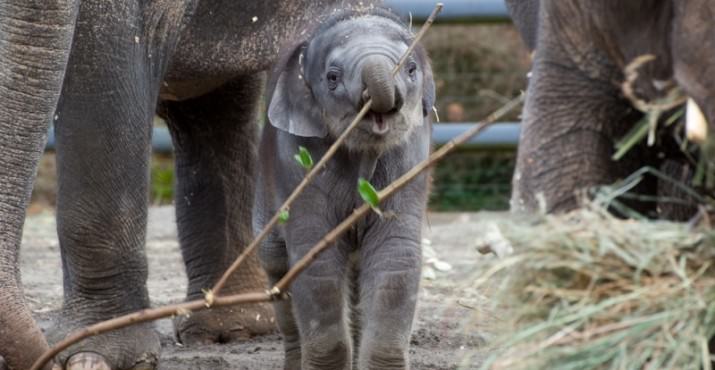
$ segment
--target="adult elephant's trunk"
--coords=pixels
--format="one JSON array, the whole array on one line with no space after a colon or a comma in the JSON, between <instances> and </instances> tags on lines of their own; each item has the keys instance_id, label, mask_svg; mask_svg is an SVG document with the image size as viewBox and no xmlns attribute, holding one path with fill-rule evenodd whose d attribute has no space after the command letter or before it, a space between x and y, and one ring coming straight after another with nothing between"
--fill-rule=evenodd
<instances>
[{"instance_id":1,"label":"adult elephant's trunk","mask_svg":"<svg viewBox=\"0 0 715 370\"><path fill-rule=\"evenodd\" d=\"M70 49L79 0L1 0L0 5L0 119L0 354L9 369L29 369L34 361L47 349L47 343L40 329L34 321L22 295L18 270L21 235L25 214L37 164L44 147L48 125L53 118L59 96Z\"/></svg>"},{"instance_id":2,"label":"adult elephant's trunk","mask_svg":"<svg viewBox=\"0 0 715 370\"><path fill-rule=\"evenodd\" d=\"M391 62L388 58L376 55L367 57L362 66L362 80L366 87L368 95L372 100L371 110L381 113L387 113L395 107L395 82L392 76L392 71L393 67Z\"/></svg>"}]
</instances>

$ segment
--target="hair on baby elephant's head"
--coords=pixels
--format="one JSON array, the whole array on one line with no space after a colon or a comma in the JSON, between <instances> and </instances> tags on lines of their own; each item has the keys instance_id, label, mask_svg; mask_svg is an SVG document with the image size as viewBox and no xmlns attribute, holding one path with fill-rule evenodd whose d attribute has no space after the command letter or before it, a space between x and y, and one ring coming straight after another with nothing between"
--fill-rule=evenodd
<instances>
[{"instance_id":1,"label":"hair on baby elephant's head","mask_svg":"<svg viewBox=\"0 0 715 370\"><path fill-rule=\"evenodd\" d=\"M413 40L413 35L395 15L384 9L373 9L366 12L346 12L331 16L304 40L285 51L272 78L268 118L273 126L294 135L306 137L337 137L353 120L368 99L372 100L371 109L344 143L349 149L355 151L382 151L403 142L415 126L423 125L434 103L435 96L432 72L424 49L418 46L394 75L397 64Z\"/></svg>"}]
</instances>

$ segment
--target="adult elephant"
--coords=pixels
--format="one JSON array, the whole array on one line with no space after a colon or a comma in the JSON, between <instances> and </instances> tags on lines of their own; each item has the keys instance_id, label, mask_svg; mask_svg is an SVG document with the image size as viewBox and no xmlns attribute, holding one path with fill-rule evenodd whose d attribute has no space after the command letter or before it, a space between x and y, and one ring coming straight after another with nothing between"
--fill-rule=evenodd
<instances>
[{"instance_id":1,"label":"adult elephant","mask_svg":"<svg viewBox=\"0 0 715 370\"><path fill-rule=\"evenodd\" d=\"M634 99L651 102L666 96L672 81L697 103L688 114L689 118L697 117L698 105L708 122L715 122L715 1L707 0L674 1L668 0L601 0L507 0L512 17L528 46L533 50L533 65L524 112L517 164L513 182L512 209L538 209L542 193L547 211L564 211L575 208L578 203L576 190L611 183L646 165L677 170L684 168L685 161L667 137L660 137L655 148L640 146L631 150L620 162L611 160L615 141L625 135L644 114L633 106ZM624 94L623 83L626 79L626 68L640 56L649 54L656 58L637 69L638 77L630 85L634 94ZM652 181L643 184L639 191L656 194L665 190L665 184Z\"/></svg>"},{"instance_id":2,"label":"adult elephant","mask_svg":"<svg viewBox=\"0 0 715 370\"><path fill-rule=\"evenodd\" d=\"M348 0L210 0L159 0L131 1L82 0L5 0L0 3L0 247L0 355L11 369L26 369L47 346L22 297L18 268L18 252L25 212L37 163L43 149L48 121L54 118L57 143L59 189L57 219L64 278L64 302L59 321L49 337L58 339L73 329L150 306L146 287L147 267L144 251L152 119L157 110L167 118L175 145L177 180L176 203L179 238L189 280L187 299L199 299L251 239L251 212L258 104L263 85L262 71L271 65L281 43L315 20L320 12L352 3ZM150 325L132 327L87 340L60 356L58 365L74 369L122 369L155 367L160 349L159 337ZM175 322L178 339L187 344L221 342L274 330L269 306L254 306L249 309L227 309L196 314ZM264 289L264 274L255 258L250 260L225 288L226 294Z\"/></svg>"}]
</instances>

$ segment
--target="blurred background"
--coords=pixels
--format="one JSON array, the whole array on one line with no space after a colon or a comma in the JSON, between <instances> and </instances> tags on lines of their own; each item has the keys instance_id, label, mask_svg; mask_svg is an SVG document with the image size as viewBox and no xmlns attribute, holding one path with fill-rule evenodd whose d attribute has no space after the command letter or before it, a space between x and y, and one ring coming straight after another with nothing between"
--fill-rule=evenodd
<instances>
[{"instance_id":1,"label":"blurred background","mask_svg":"<svg viewBox=\"0 0 715 370\"><path fill-rule=\"evenodd\" d=\"M446 0L445 5L445 20L438 18L438 22L427 33L423 42L431 57L437 88L437 109L442 122L454 123L479 121L521 92L526 87L526 76L530 63L528 55L515 29L503 16L456 17L446 12L452 2L454 10L483 11L472 4L483 2L475 0ZM438 211L507 210L508 206L511 176L515 160L515 148L509 145L471 146L460 148L434 168L430 210ZM34 213L53 208L56 200L55 156L53 150L47 150L40 164L29 213ZM173 200L174 174L171 152L154 154L152 159L150 195L152 204L170 204ZM427 6L426 11L431 10L434 3L420 0L393 0L395 7L402 6L404 15L423 5ZM519 122L518 112L514 112L503 121ZM493 3L503 10L501 0L487 1L483 3ZM157 119L155 125L162 126L162 122Z\"/></svg>"}]
</instances>

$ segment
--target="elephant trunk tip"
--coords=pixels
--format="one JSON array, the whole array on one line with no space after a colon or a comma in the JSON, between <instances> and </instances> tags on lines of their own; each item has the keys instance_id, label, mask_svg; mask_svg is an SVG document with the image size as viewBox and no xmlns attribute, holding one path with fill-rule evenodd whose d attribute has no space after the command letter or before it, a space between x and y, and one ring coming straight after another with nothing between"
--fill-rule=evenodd
<instances>
[{"instance_id":1,"label":"elephant trunk tip","mask_svg":"<svg viewBox=\"0 0 715 370\"><path fill-rule=\"evenodd\" d=\"M367 89L363 94L363 99L368 98L372 100L371 110L380 113L387 113L395 109L396 97L396 89L395 82L392 76L392 65L386 58L378 57L371 57L363 63L362 74L362 80Z\"/></svg>"}]
</instances>

